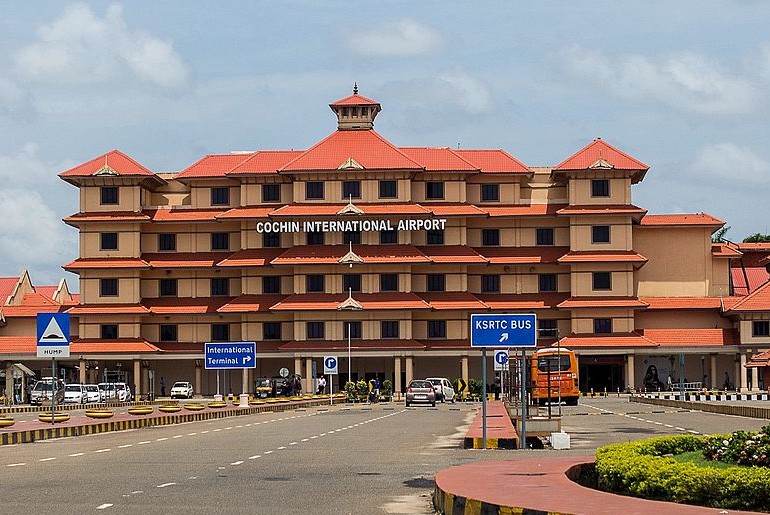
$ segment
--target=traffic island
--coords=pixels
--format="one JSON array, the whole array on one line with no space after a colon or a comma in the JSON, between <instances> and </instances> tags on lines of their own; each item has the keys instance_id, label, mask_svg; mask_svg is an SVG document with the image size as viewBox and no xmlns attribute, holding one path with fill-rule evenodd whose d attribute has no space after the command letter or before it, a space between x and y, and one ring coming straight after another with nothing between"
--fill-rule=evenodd
<instances>
[{"instance_id":1,"label":"traffic island","mask_svg":"<svg viewBox=\"0 0 770 515\"><path fill-rule=\"evenodd\" d=\"M463 445L464 449L480 449L484 448L493 449L517 449L519 438L503 401L487 401L486 432L486 446L484 445L483 422L483 414L480 409L464 437Z\"/></svg>"}]
</instances>

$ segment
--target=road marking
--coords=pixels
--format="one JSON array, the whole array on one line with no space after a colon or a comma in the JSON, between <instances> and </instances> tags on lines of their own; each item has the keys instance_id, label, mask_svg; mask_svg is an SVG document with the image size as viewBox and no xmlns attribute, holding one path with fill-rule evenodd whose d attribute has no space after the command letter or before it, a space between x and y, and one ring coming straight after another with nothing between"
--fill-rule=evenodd
<instances>
[{"instance_id":1,"label":"road marking","mask_svg":"<svg viewBox=\"0 0 770 515\"><path fill-rule=\"evenodd\" d=\"M138 445L142 445L151 443L151 441L142 441L138 442Z\"/></svg>"},{"instance_id":2,"label":"road marking","mask_svg":"<svg viewBox=\"0 0 770 515\"><path fill-rule=\"evenodd\" d=\"M261 455L256 455L248 457L249 460L252 460L257 459L261 457Z\"/></svg>"},{"instance_id":3,"label":"road marking","mask_svg":"<svg viewBox=\"0 0 770 515\"><path fill-rule=\"evenodd\" d=\"M223 430L220 428L216 428L218 429L214 429L213 432L219 432Z\"/></svg>"},{"instance_id":4,"label":"road marking","mask_svg":"<svg viewBox=\"0 0 770 515\"><path fill-rule=\"evenodd\" d=\"M70 454L69 457L77 457L85 455L83 454L85 453L82 452L78 453Z\"/></svg>"},{"instance_id":5,"label":"road marking","mask_svg":"<svg viewBox=\"0 0 770 515\"><path fill-rule=\"evenodd\" d=\"M168 482L170 483L166 483L159 485L155 486L158 488L164 488L170 486L178 484L174 482Z\"/></svg>"},{"instance_id":6,"label":"road marking","mask_svg":"<svg viewBox=\"0 0 770 515\"><path fill-rule=\"evenodd\" d=\"M113 504L109 503L105 503L95 508L98 510L103 510L105 509L113 506Z\"/></svg>"},{"instance_id":7,"label":"road marking","mask_svg":"<svg viewBox=\"0 0 770 515\"><path fill-rule=\"evenodd\" d=\"M24 466L28 464L26 463L14 463L12 464L8 464L7 467L15 467Z\"/></svg>"},{"instance_id":8,"label":"road marking","mask_svg":"<svg viewBox=\"0 0 770 515\"><path fill-rule=\"evenodd\" d=\"M118 448L127 448L132 447L133 444L126 444L118 446Z\"/></svg>"},{"instance_id":9,"label":"road marking","mask_svg":"<svg viewBox=\"0 0 770 515\"><path fill-rule=\"evenodd\" d=\"M265 455L270 454L274 452L272 450L268 450L267 452L266 450L264 454L267 454Z\"/></svg>"},{"instance_id":10,"label":"road marking","mask_svg":"<svg viewBox=\"0 0 770 515\"><path fill-rule=\"evenodd\" d=\"M100 453L109 452L113 449L108 448L107 449L103 449L95 450L94 453Z\"/></svg>"},{"instance_id":11,"label":"road marking","mask_svg":"<svg viewBox=\"0 0 770 515\"><path fill-rule=\"evenodd\" d=\"M231 466L235 466L243 464L245 462L242 460L238 461L237 461L230 464Z\"/></svg>"},{"instance_id":12,"label":"road marking","mask_svg":"<svg viewBox=\"0 0 770 515\"><path fill-rule=\"evenodd\" d=\"M186 434L189 436L194 436L198 434L197 432L192 432L190 433Z\"/></svg>"},{"instance_id":13,"label":"road marking","mask_svg":"<svg viewBox=\"0 0 770 515\"><path fill-rule=\"evenodd\" d=\"M278 447L277 450L284 450L287 448L284 446L280 446L282 447Z\"/></svg>"},{"instance_id":14,"label":"road marking","mask_svg":"<svg viewBox=\"0 0 770 515\"><path fill-rule=\"evenodd\" d=\"M316 435L312 436L311 435L310 439L315 439L319 437Z\"/></svg>"},{"instance_id":15,"label":"road marking","mask_svg":"<svg viewBox=\"0 0 770 515\"><path fill-rule=\"evenodd\" d=\"M48 457L50 458L45 458L39 459L39 462L45 462L54 460L58 459L55 457Z\"/></svg>"},{"instance_id":16,"label":"road marking","mask_svg":"<svg viewBox=\"0 0 770 515\"><path fill-rule=\"evenodd\" d=\"M154 441L159 442L168 440L168 437L160 437L162 438L158 438Z\"/></svg>"},{"instance_id":17,"label":"road marking","mask_svg":"<svg viewBox=\"0 0 770 515\"><path fill-rule=\"evenodd\" d=\"M682 431L686 431L686 429L681 427L673 427L677 430Z\"/></svg>"},{"instance_id":18,"label":"road marking","mask_svg":"<svg viewBox=\"0 0 770 515\"><path fill-rule=\"evenodd\" d=\"M296 442L293 442L289 443L290 446L297 445L298 442L294 441Z\"/></svg>"},{"instance_id":19,"label":"road marking","mask_svg":"<svg viewBox=\"0 0 770 515\"><path fill-rule=\"evenodd\" d=\"M205 430L200 432L201 434L205 434L209 433L209 430Z\"/></svg>"},{"instance_id":20,"label":"road marking","mask_svg":"<svg viewBox=\"0 0 770 515\"><path fill-rule=\"evenodd\" d=\"M176 439L181 438L185 435L175 435L171 438Z\"/></svg>"},{"instance_id":21,"label":"road marking","mask_svg":"<svg viewBox=\"0 0 770 515\"><path fill-rule=\"evenodd\" d=\"M308 440L308 438L305 438L300 441L302 442L307 442Z\"/></svg>"}]
</instances>

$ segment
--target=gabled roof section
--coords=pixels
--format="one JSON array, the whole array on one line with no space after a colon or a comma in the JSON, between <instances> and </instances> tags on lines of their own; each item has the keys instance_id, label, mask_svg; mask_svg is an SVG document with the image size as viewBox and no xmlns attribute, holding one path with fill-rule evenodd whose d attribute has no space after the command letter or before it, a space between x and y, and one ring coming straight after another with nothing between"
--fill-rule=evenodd
<instances>
[{"instance_id":1,"label":"gabled roof section","mask_svg":"<svg viewBox=\"0 0 770 515\"><path fill-rule=\"evenodd\" d=\"M749 294L754 291L767 282L770 278L770 274L765 267L746 267L745 269L739 268L731 268L730 271L732 279L733 291L734 295L739 295L744 296Z\"/></svg>"},{"instance_id":2,"label":"gabled roof section","mask_svg":"<svg viewBox=\"0 0 770 515\"><path fill-rule=\"evenodd\" d=\"M255 153L241 154L243 153L233 153L229 154L215 154L205 156L183 170L174 176L175 179L180 180L195 178L202 178L225 177L226 173L245 161L253 157Z\"/></svg>"},{"instance_id":3,"label":"gabled roof section","mask_svg":"<svg viewBox=\"0 0 770 515\"><path fill-rule=\"evenodd\" d=\"M707 213L697 213L693 214L647 214L640 219L640 226L668 226L672 227L685 226L713 226L715 229L724 225L724 221L718 219Z\"/></svg>"},{"instance_id":4,"label":"gabled roof section","mask_svg":"<svg viewBox=\"0 0 770 515\"><path fill-rule=\"evenodd\" d=\"M187 207L179 207L170 209L164 208L143 211L151 218L153 222L210 222L216 221L217 217L225 214L228 210L227 208L221 209L195 209Z\"/></svg>"},{"instance_id":5,"label":"gabled roof section","mask_svg":"<svg viewBox=\"0 0 770 515\"><path fill-rule=\"evenodd\" d=\"M636 183L642 180L645 174L649 170L649 166L605 142L602 138L598 138L553 168L552 173L576 171L603 170L620 170L637 172L632 176L632 182Z\"/></svg>"},{"instance_id":6,"label":"gabled roof section","mask_svg":"<svg viewBox=\"0 0 770 515\"><path fill-rule=\"evenodd\" d=\"M256 249L246 249L237 251L216 264L216 266L223 267L257 267L268 266L272 260L286 250L282 248L258 248Z\"/></svg>"},{"instance_id":7,"label":"gabled roof section","mask_svg":"<svg viewBox=\"0 0 770 515\"><path fill-rule=\"evenodd\" d=\"M125 154L117 150L113 150L109 152L63 172L59 174L59 177L66 181L78 185L78 178L91 177L108 176L117 177L129 177L150 178L158 184L165 184L165 181L139 163Z\"/></svg>"},{"instance_id":8,"label":"gabled roof section","mask_svg":"<svg viewBox=\"0 0 770 515\"><path fill-rule=\"evenodd\" d=\"M479 167L469 162L456 152L447 147L434 148L426 147L400 147L400 150L416 162L422 164L426 171L479 172Z\"/></svg>"},{"instance_id":9,"label":"gabled roof section","mask_svg":"<svg viewBox=\"0 0 770 515\"><path fill-rule=\"evenodd\" d=\"M363 96L358 94L356 87L353 94L349 96L329 104L331 106L357 106L366 105L379 106L380 104L376 101Z\"/></svg>"},{"instance_id":10,"label":"gabled roof section","mask_svg":"<svg viewBox=\"0 0 770 515\"><path fill-rule=\"evenodd\" d=\"M524 164L503 150L499 149L475 149L461 150L459 149L454 151L457 154L480 169L481 173L503 173L526 174L531 174L532 170Z\"/></svg>"},{"instance_id":11,"label":"gabled roof section","mask_svg":"<svg viewBox=\"0 0 770 515\"><path fill-rule=\"evenodd\" d=\"M16 288L17 284L19 283L20 277L0 277L0 306L6 303L9 296L13 293Z\"/></svg>"},{"instance_id":12,"label":"gabled roof section","mask_svg":"<svg viewBox=\"0 0 770 515\"><path fill-rule=\"evenodd\" d=\"M639 300L648 304L648 310L719 310L722 305L720 297L640 297Z\"/></svg>"},{"instance_id":13,"label":"gabled roof section","mask_svg":"<svg viewBox=\"0 0 770 515\"><path fill-rule=\"evenodd\" d=\"M728 313L747 312L770 312L770 281L761 286L756 290L739 301L729 308Z\"/></svg>"},{"instance_id":14,"label":"gabled roof section","mask_svg":"<svg viewBox=\"0 0 770 515\"><path fill-rule=\"evenodd\" d=\"M279 169L279 172L324 171L338 171L339 165L351 158L367 170L377 169L422 170L423 166L412 159L373 130L359 130L351 131L339 129Z\"/></svg>"},{"instance_id":15,"label":"gabled roof section","mask_svg":"<svg viewBox=\"0 0 770 515\"><path fill-rule=\"evenodd\" d=\"M257 175L273 174L277 174L279 169L302 154L304 150L284 150L266 151L262 150L253 154L239 164L231 168L225 175L230 176Z\"/></svg>"},{"instance_id":16,"label":"gabled roof section","mask_svg":"<svg viewBox=\"0 0 770 515\"><path fill-rule=\"evenodd\" d=\"M220 262L229 258L233 253L225 251L223 252L167 252L142 254L142 259L153 268L198 268L203 267L210 268L215 266Z\"/></svg>"},{"instance_id":17,"label":"gabled roof section","mask_svg":"<svg viewBox=\"0 0 770 515\"><path fill-rule=\"evenodd\" d=\"M711 246L711 252L713 257L718 258L737 258L742 257L743 253L732 246L726 243L713 243Z\"/></svg>"},{"instance_id":18,"label":"gabled roof section","mask_svg":"<svg viewBox=\"0 0 770 515\"><path fill-rule=\"evenodd\" d=\"M222 306L217 311L220 313L241 313L264 312L269 312L269 308L283 300L287 295L271 294L244 294L233 299Z\"/></svg>"}]
</instances>

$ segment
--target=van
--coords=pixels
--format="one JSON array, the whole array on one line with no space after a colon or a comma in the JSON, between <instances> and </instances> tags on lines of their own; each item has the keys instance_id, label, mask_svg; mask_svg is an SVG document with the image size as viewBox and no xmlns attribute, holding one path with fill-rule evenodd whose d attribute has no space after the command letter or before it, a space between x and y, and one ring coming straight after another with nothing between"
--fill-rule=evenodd
<instances>
[{"instance_id":1,"label":"van","mask_svg":"<svg viewBox=\"0 0 770 515\"><path fill-rule=\"evenodd\" d=\"M425 379L432 383L436 392L436 400L443 402L455 402L455 391L449 380L445 378L430 377Z\"/></svg>"}]
</instances>

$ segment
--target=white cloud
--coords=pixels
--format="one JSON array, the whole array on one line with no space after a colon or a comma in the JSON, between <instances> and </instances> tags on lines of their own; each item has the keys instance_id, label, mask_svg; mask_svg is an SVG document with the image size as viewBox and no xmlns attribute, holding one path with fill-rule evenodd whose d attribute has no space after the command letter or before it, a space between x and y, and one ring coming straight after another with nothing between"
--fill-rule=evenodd
<instances>
[{"instance_id":1,"label":"white cloud","mask_svg":"<svg viewBox=\"0 0 770 515\"><path fill-rule=\"evenodd\" d=\"M494 100L490 89L487 84L474 77L462 72L449 72L425 79L418 79L394 84L400 95L398 106L408 106L413 109L426 109L432 112L443 111L458 111L466 113L479 115L491 112L494 107Z\"/></svg>"},{"instance_id":2,"label":"white cloud","mask_svg":"<svg viewBox=\"0 0 770 515\"><path fill-rule=\"evenodd\" d=\"M719 64L697 54L687 52L675 54L656 60L640 55L629 55L613 58L575 46L565 51L563 57L565 66L569 73L587 82L593 83L619 97L631 100L658 103L682 110L706 114L743 114L751 111L757 103L757 91L749 80L733 76L722 70Z\"/></svg>"},{"instance_id":3,"label":"white cloud","mask_svg":"<svg viewBox=\"0 0 770 515\"><path fill-rule=\"evenodd\" d=\"M693 162L689 167L689 172L700 177L710 177L729 180L739 185L747 183L766 184L770 179L770 163L755 154L750 148L730 143L718 143L702 147L697 153Z\"/></svg>"},{"instance_id":4,"label":"white cloud","mask_svg":"<svg viewBox=\"0 0 770 515\"><path fill-rule=\"evenodd\" d=\"M356 53L371 56L402 57L416 56L434 53L442 49L446 44L444 37L434 29L407 18L402 19L376 27L347 34L346 36L349 47Z\"/></svg>"},{"instance_id":5,"label":"white cloud","mask_svg":"<svg viewBox=\"0 0 770 515\"><path fill-rule=\"evenodd\" d=\"M28 108L29 98L28 93L8 78L0 77L0 113L10 114L20 112Z\"/></svg>"},{"instance_id":6,"label":"white cloud","mask_svg":"<svg viewBox=\"0 0 770 515\"><path fill-rule=\"evenodd\" d=\"M124 21L122 7L116 4L110 6L102 19L85 4L79 3L67 7L59 18L39 28L36 41L18 50L14 55L15 69L21 78L43 83L92 84L120 80L132 76L141 81L164 88L181 88L190 80L188 67L174 49L171 42L160 39L140 30L130 30Z\"/></svg>"}]
</instances>

